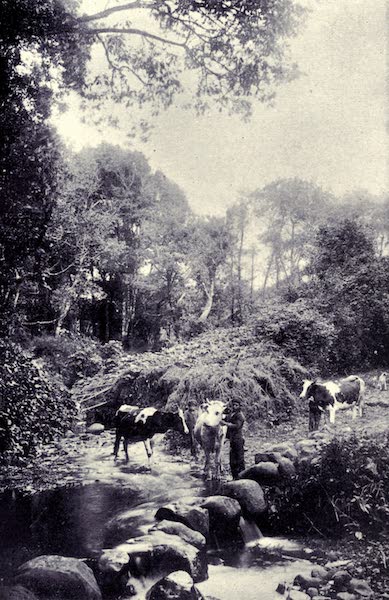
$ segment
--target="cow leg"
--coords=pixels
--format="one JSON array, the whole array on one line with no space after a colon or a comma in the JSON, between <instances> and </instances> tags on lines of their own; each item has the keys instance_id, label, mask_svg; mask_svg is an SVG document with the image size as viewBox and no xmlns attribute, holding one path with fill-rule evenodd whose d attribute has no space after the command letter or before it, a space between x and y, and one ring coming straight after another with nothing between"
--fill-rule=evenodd
<instances>
[{"instance_id":1,"label":"cow leg","mask_svg":"<svg viewBox=\"0 0 389 600\"><path fill-rule=\"evenodd\" d=\"M360 417L362 417L364 413L365 405L365 400L363 396L362 395L359 399L358 406L358 412Z\"/></svg>"},{"instance_id":2,"label":"cow leg","mask_svg":"<svg viewBox=\"0 0 389 600\"><path fill-rule=\"evenodd\" d=\"M356 404L354 403L352 407L352 420L355 420L357 418L358 414L358 408Z\"/></svg>"},{"instance_id":3,"label":"cow leg","mask_svg":"<svg viewBox=\"0 0 389 600\"><path fill-rule=\"evenodd\" d=\"M328 408L329 412L330 424L335 424L336 408L333 406L329 406Z\"/></svg>"},{"instance_id":4,"label":"cow leg","mask_svg":"<svg viewBox=\"0 0 389 600\"><path fill-rule=\"evenodd\" d=\"M204 471L205 479L207 480L211 479L211 453L207 450L205 450L205 462Z\"/></svg>"},{"instance_id":5,"label":"cow leg","mask_svg":"<svg viewBox=\"0 0 389 600\"><path fill-rule=\"evenodd\" d=\"M117 459L120 444L121 434L118 429L117 427L116 432L114 447L114 451L113 452L115 460Z\"/></svg>"},{"instance_id":6,"label":"cow leg","mask_svg":"<svg viewBox=\"0 0 389 600\"><path fill-rule=\"evenodd\" d=\"M197 459L198 453L197 442L192 431L190 435L191 454L195 459Z\"/></svg>"},{"instance_id":7,"label":"cow leg","mask_svg":"<svg viewBox=\"0 0 389 600\"><path fill-rule=\"evenodd\" d=\"M218 446L215 449L215 478L216 480L220 480L221 472L221 448L222 447Z\"/></svg>"},{"instance_id":8,"label":"cow leg","mask_svg":"<svg viewBox=\"0 0 389 600\"><path fill-rule=\"evenodd\" d=\"M153 449L151 440L150 439L146 439L145 441L144 439L144 444L148 459L148 465L151 470L151 461L153 453Z\"/></svg>"},{"instance_id":9,"label":"cow leg","mask_svg":"<svg viewBox=\"0 0 389 600\"><path fill-rule=\"evenodd\" d=\"M128 446L129 442L127 438L125 436L123 440L123 444L125 455L125 462L128 463L129 461L128 450Z\"/></svg>"},{"instance_id":10,"label":"cow leg","mask_svg":"<svg viewBox=\"0 0 389 600\"><path fill-rule=\"evenodd\" d=\"M311 401L309 404L309 432L318 430L320 424L321 416L322 412L315 402Z\"/></svg>"},{"instance_id":11,"label":"cow leg","mask_svg":"<svg viewBox=\"0 0 389 600\"><path fill-rule=\"evenodd\" d=\"M309 432L316 430L316 413L312 410L310 408L309 415Z\"/></svg>"}]
</instances>

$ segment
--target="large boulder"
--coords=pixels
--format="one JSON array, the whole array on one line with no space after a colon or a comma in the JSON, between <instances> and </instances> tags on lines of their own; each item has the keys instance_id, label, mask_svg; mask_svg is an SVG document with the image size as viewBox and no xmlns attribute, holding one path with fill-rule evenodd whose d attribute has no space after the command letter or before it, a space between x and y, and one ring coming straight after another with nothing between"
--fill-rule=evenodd
<instances>
[{"instance_id":1,"label":"large boulder","mask_svg":"<svg viewBox=\"0 0 389 600\"><path fill-rule=\"evenodd\" d=\"M208 569L206 555L205 551L201 550L190 544L182 540L179 536L167 534L161 531L156 531L150 534L153 545L153 567L160 572L170 573L174 570L183 570L187 571L195 582L203 581L208 578Z\"/></svg>"},{"instance_id":2,"label":"large boulder","mask_svg":"<svg viewBox=\"0 0 389 600\"><path fill-rule=\"evenodd\" d=\"M293 589L288 592L287 600L311 600L309 595L304 592L297 590Z\"/></svg>"},{"instance_id":3,"label":"large boulder","mask_svg":"<svg viewBox=\"0 0 389 600\"><path fill-rule=\"evenodd\" d=\"M37 596L31 591L24 587L20 585L15 585L17 586L12 586L8 587L8 586L0 588L0 600L37 600Z\"/></svg>"},{"instance_id":4,"label":"large boulder","mask_svg":"<svg viewBox=\"0 0 389 600\"><path fill-rule=\"evenodd\" d=\"M232 537L238 532L239 523L241 514L241 508L238 501L227 496L217 495L213 496L209 496L203 503L202 506L208 510L209 514L210 531L215 534L219 540Z\"/></svg>"},{"instance_id":5,"label":"large boulder","mask_svg":"<svg viewBox=\"0 0 389 600\"><path fill-rule=\"evenodd\" d=\"M317 441L313 439L304 439L296 443L296 448L300 455L309 455L315 453L317 450Z\"/></svg>"},{"instance_id":6,"label":"large boulder","mask_svg":"<svg viewBox=\"0 0 389 600\"><path fill-rule=\"evenodd\" d=\"M318 583L320 580L317 578L311 576L299 574L295 577L294 581L294 585L298 585L304 590L306 590L313 587L316 587Z\"/></svg>"},{"instance_id":7,"label":"large boulder","mask_svg":"<svg viewBox=\"0 0 389 600\"><path fill-rule=\"evenodd\" d=\"M162 531L168 534L177 535L184 541L194 546L199 549L203 549L206 545L206 541L205 537L201 533L190 528L183 524L184 523L162 520L155 525L148 531L152 532L156 530Z\"/></svg>"},{"instance_id":8,"label":"large boulder","mask_svg":"<svg viewBox=\"0 0 389 600\"><path fill-rule=\"evenodd\" d=\"M123 593L128 587L130 583L129 566L129 555L125 548L117 547L104 550L98 561L99 581L104 589L110 590L111 594L113 592Z\"/></svg>"},{"instance_id":9,"label":"large boulder","mask_svg":"<svg viewBox=\"0 0 389 600\"><path fill-rule=\"evenodd\" d=\"M255 464L257 464L263 462L269 462L278 463L279 461L283 456L281 453L277 452L267 451L269 452L260 452L255 454L254 460Z\"/></svg>"},{"instance_id":10,"label":"large boulder","mask_svg":"<svg viewBox=\"0 0 389 600\"><path fill-rule=\"evenodd\" d=\"M222 489L222 493L226 496L236 499L239 503L242 509L243 516L247 517L251 519L256 519L266 511L267 505L262 488L256 481L247 479L239 479L241 480L232 481L225 484Z\"/></svg>"},{"instance_id":11,"label":"large boulder","mask_svg":"<svg viewBox=\"0 0 389 600\"><path fill-rule=\"evenodd\" d=\"M203 596L196 588L191 577L184 571L176 571L161 579L147 592L146 597L147 600L203 600Z\"/></svg>"},{"instance_id":12,"label":"large boulder","mask_svg":"<svg viewBox=\"0 0 389 600\"><path fill-rule=\"evenodd\" d=\"M275 452L279 453L283 456L290 459L294 463L298 456L298 453L294 445L287 442L285 442L277 445L273 446L272 451Z\"/></svg>"},{"instance_id":13,"label":"large boulder","mask_svg":"<svg viewBox=\"0 0 389 600\"><path fill-rule=\"evenodd\" d=\"M16 583L20 584L32 591L41 599L52 598L58 597L62 599L74 600L79 598L81 600L101 600L101 593L93 573L91 569L82 561L75 558L52 555L44 555L35 558L23 564L18 568L15 579Z\"/></svg>"},{"instance_id":14,"label":"large boulder","mask_svg":"<svg viewBox=\"0 0 389 600\"><path fill-rule=\"evenodd\" d=\"M255 455L255 464L267 463L270 462L275 464L279 467L278 471L280 476L286 479L293 477L296 473L296 471L292 460L291 460L279 452L262 452ZM296 454L297 457L297 451Z\"/></svg>"},{"instance_id":15,"label":"large boulder","mask_svg":"<svg viewBox=\"0 0 389 600\"><path fill-rule=\"evenodd\" d=\"M178 570L186 571L196 583L207 579L208 574L205 550L200 550L191 544L184 541L177 535L168 534L162 531L155 530L148 534L137 538L131 539L115 548L119 561L122 552L127 554L128 558L127 562L129 574L134 577L154 575L167 575L173 571ZM99 568L106 560L107 550L99 559ZM110 574L115 566L112 563Z\"/></svg>"},{"instance_id":16,"label":"large boulder","mask_svg":"<svg viewBox=\"0 0 389 600\"><path fill-rule=\"evenodd\" d=\"M359 579L352 578L349 583L348 588L348 592L355 593L360 596L364 598L371 598L374 593L367 581Z\"/></svg>"},{"instance_id":17,"label":"large boulder","mask_svg":"<svg viewBox=\"0 0 389 600\"><path fill-rule=\"evenodd\" d=\"M270 462L263 462L256 465L250 467L241 472L238 479L250 479L255 481L260 484L267 485L273 485L279 483L280 479L279 470L278 464Z\"/></svg>"},{"instance_id":18,"label":"large boulder","mask_svg":"<svg viewBox=\"0 0 389 600\"><path fill-rule=\"evenodd\" d=\"M105 429L104 425L99 423L94 423L88 427L86 431L89 433L96 435L99 435L103 433Z\"/></svg>"},{"instance_id":19,"label":"large boulder","mask_svg":"<svg viewBox=\"0 0 389 600\"><path fill-rule=\"evenodd\" d=\"M176 502L171 504L160 507L156 513L155 518L159 521L165 520L183 523L183 524L192 529L199 532L208 539L209 533L209 515L207 509L178 502Z\"/></svg>"},{"instance_id":20,"label":"large boulder","mask_svg":"<svg viewBox=\"0 0 389 600\"><path fill-rule=\"evenodd\" d=\"M325 580L329 579L329 570L323 566L317 565L312 569L311 574L311 576L318 579L322 581Z\"/></svg>"},{"instance_id":21,"label":"large boulder","mask_svg":"<svg viewBox=\"0 0 389 600\"><path fill-rule=\"evenodd\" d=\"M290 479L296 475L296 470L292 461L289 459L285 457L281 457L278 462L279 472L280 476L285 479Z\"/></svg>"},{"instance_id":22,"label":"large boulder","mask_svg":"<svg viewBox=\"0 0 389 600\"><path fill-rule=\"evenodd\" d=\"M340 592L343 591L347 591L348 585L351 579L351 576L347 571L343 570L338 570L332 575L333 585L336 591Z\"/></svg>"}]
</instances>

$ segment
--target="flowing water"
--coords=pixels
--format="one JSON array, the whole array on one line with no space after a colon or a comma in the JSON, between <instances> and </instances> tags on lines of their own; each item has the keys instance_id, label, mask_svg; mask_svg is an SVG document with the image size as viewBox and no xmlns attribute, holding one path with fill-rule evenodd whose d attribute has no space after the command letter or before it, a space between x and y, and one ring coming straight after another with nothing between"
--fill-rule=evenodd
<instances>
[{"instance_id":1,"label":"flowing water","mask_svg":"<svg viewBox=\"0 0 389 600\"><path fill-rule=\"evenodd\" d=\"M28 496L7 492L0 499L0 578L6 583L19 565L32 557L44 554L56 554L91 559L97 558L103 548L109 548L125 540L145 533L154 522L155 512L160 506L176 500L192 500L218 491L204 484L199 469L176 456L169 455L157 443L151 471L147 469L146 455L142 444L132 445L129 465L121 461L113 462L110 443L101 444L93 439L77 459L82 471L82 483ZM276 598L275 589L280 581L291 581L297 573L308 573L312 566L308 561L291 557L302 552L300 547L293 542L262 537L255 524L242 520L241 524L242 540L246 543L239 549L220 550L210 554L210 580L197 585L203 593L225 600L240 598L256 599L266 600ZM279 559L275 561L273 549L279 547Z\"/></svg>"}]
</instances>

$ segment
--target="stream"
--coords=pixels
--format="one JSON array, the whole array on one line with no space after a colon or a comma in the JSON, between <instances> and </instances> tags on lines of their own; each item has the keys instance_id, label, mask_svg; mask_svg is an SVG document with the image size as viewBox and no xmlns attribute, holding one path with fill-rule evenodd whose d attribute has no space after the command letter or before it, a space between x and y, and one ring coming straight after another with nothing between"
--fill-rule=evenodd
<instances>
[{"instance_id":1,"label":"stream","mask_svg":"<svg viewBox=\"0 0 389 600\"><path fill-rule=\"evenodd\" d=\"M144 534L155 522L153 517L160 506L176 500L184 501L218 492L207 487L201 476L200 468L176 456L167 455L161 442L156 442L151 473L146 467L147 461L143 444L134 444L130 449L130 461L127 466L121 458L115 465L112 455L111 434L105 433L105 439L92 438L75 457L69 456L69 464L76 460L82 475L80 481L57 489L26 495L9 490L0 497L0 577L3 583L7 583L19 565L33 557L44 554L56 554L87 559L90 563L99 556L102 548L110 548L130 538ZM247 523L242 535L251 543L239 549L217 549L209 552L209 580L196 584L201 593L225 600L235 600L240 597L249 600L271 600L282 598L275 591L281 581L291 582L298 573L309 574L313 564L302 558L273 558L265 550L280 545L292 550L296 547L292 541L260 537L260 532ZM145 594L150 583L145 580ZM125 524L125 533L121 526L122 519ZM136 596L140 599L144 597L143 592Z\"/></svg>"}]
</instances>

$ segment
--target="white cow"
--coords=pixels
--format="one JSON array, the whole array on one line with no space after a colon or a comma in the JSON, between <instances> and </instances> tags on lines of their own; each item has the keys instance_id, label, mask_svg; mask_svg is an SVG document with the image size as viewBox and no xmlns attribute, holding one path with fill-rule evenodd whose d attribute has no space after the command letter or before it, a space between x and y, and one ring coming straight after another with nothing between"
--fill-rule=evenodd
<instances>
[{"instance_id":1,"label":"white cow","mask_svg":"<svg viewBox=\"0 0 389 600\"><path fill-rule=\"evenodd\" d=\"M200 413L195 424L194 433L195 438L204 450L205 458L204 474L206 479L211 479L211 456L214 455L215 469L215 478L219 480L221 472L221 453L226 435L227 428L221 424L226 406L223 401L206 401L201 407Z\"/></svg>"}]
</instances>

